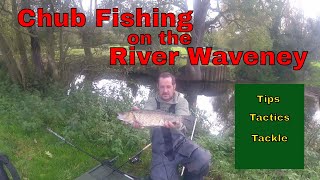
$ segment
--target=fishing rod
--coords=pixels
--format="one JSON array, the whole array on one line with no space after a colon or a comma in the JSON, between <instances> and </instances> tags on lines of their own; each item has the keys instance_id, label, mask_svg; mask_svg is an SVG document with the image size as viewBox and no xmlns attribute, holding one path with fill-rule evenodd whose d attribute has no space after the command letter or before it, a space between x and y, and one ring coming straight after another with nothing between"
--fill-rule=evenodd
<instances>
[{"instance_id":1,"label":"fishing rod","mask_svg":"<svg viewBox=\"0 0 320 180\"><path fill-rule=\"evenodd\" d=\"M141 150L133 156L130 158L125 162L118 167L114 169L116 169L119 170L119 169L129 162L133 163L133 164L140 161L140 156L144 150L145 150L151 146L153 144L151 143L147 145ZM113 170L111 173L106 176L107 177L111 175L111 174L115 172L115 170Z\"/></svg>"},{"instance_id":2,"label":"fishing rod","mask_svg":"<svg viewBox=\"0 0 320 180\"><path fill-rule=\"evenodd\" d=\"M57 133L52 130L49 128L47 128L48 131L63 141L71 146L87 155L92 158L99 162L102 166L106 165L107 166L111 169L112 169L112 173L115 172L117 172L123 175L132 180L137 179L136 177L129 175L123 172L119 171L119 168L116 168L112 167L112 165L114 162L118 157L118 156L110 160L101 160L93 155L89 153L77 146L68 141ZM111 173L108 175L109 176Z\"/></svg>"},{"instance_id":3,"label":"fishing rod","mask_svg":"<svg viewBox=\"0 0 320 180\"><path fill-rule=\"evenodd\" d=\"M194 135L196 125L197 121L198 118L196 116L195 121L193 127L193 128L190 140L192 140ZM183 166L181 174L181 176L183 176L185 168L185 166Z\"/></svg>"},{"instance_id":4,"label":"fishing rod","mask_svg":"<svg viewBox=\"0 0 320 180\"><path fill-rule=\"evenodd\" d=\"M108 160L103 160L101 161L100 159L93 155L89 153L77 146L68 141L64 138L49 128L47 128L48 131L53 134L60 139L71 146L87 155L88 156L97 161L103 165L104 164L110 164L118 158L118 156L117 156L111 160L110 161Z\"/></svg>"}]
</instances>

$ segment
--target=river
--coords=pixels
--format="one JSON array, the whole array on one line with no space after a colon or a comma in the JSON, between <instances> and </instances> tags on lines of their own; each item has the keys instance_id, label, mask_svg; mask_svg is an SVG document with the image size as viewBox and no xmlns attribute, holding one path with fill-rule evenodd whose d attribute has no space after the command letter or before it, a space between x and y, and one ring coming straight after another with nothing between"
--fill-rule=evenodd
<instances>
[{"instance_id":1,"label":"river","mask_svg":"<svg viewBox=\"0 0 320 180\"><path fill-rule=\"evenodd\" d=\"M202 115L206 120L203 122L209 127L211 135L218 135L230 128L234 128L234 83L213 83L208 82L204 83L193 82L177 81L177 90L183 94L191 106L195 107ZM94 89L105 96L115 96L122 98L124 92L121 89L125 91L125 96L130 98L137 104L142 104L147 100L150 95L156 91L156 80L151 77L140 75L136 75L126 76L118 74L114 74L101 77L93 82ZM313 96L308 95L309 86L305 86L305 123L308 128L308 124L316 124L320 125L320 107L319 99ZM79 75L73 84L78 88L85 79L85 75Z\"/></svg>"}]
</instances>

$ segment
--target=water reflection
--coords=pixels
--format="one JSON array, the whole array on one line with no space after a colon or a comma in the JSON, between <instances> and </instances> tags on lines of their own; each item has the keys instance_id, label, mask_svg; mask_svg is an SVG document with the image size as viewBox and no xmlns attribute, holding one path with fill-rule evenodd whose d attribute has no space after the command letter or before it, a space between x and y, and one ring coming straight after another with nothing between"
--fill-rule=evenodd
<instances>
[{"instance_id":1,"label":"water reflection","mask_svg":"<svg viewBox=\"0 0 320 180\"><path fill-rule=\"evenodd\" d=\"M306 95L304 99L305 101L305 123L307 126L314 123L313 122L320 124L320 114L319 101L315 98L311 96Z\"/></svg>"},{"instance_id":2,"label":"water reflection","mask_svg":"<svg viewBox=\"0 0 320 180\"><path fill-rule=\"evenodd\" d=\"M126 93L132 98L134 102L138 104L142 102L146 101L151 94L151 92L154 92L154 87L151 85L144 85L133 83L129 81L120 80L116 79L103 79L93 83L94 89L99 92L106 96L116 96L121 98L122 96L120 89L128 91ZM212 105L216 98L212 97L203 95L197 95L196 105L199 110L203 111L204 115L208 120L210 124L210 132L215 135L219 134L219 133L223 128L222 124L218 122L218 114L213 109Z\"/></svg>"},{"instance_id":3,"label":"water reflection","mask_svg":"<svg viewBox=\"0 0 320 180\"><path fill-rule=\"evenodd\" d=\"M106 96L112 96L116 95L118 97L122 98L121 95L122 92L118 90L128 90L128 92L127 92L132 99L133 97L133 99L135 103L139 103L142 101L147 99L149 95L150 91L150 88L147 86L134 84L137 85L133 87L129 85L126 81L114 79L103 79L93 83L93 85L95 88L95 90L97 90Z\"/></svg>"},{"instance_id":4,"label":"water reflection","mask_svg":"<svg viewBox=\"0 0 320 180\"><path fill-rule=\"evenodd\" d=\"M85 78L85 76L83 75L79 75L75 78L74 82L72 82L69 86L69 90L67 91L67 95L69 95L72 90L78 89L80 88L80 84L83 83L83 82Z\"/></svg>"},{"instance_id":5,"label":"water reflection","mask_svg":"<svg viewBox=\"0 0 320 180\"><path fill-rule=\"evenodd\" d=\"M214 97L209 97L202 95L198 95L197 98L197 108L203 111L205 116L208 120L210 124L210 130L211 134L216 135L218 135L221 131L223 129L223 125L219 122L219 117L217 112L215 111L214 110L212 104L214 103L215 99Z\"/></svg>"},{"instance_id":6,"label":"water reflection","mask_svg":"<svg viewBox=\"0 0 320 180\"><path fill-rule=\"evenodd\" d=\"M315 110L316 108L314 115L313 116L313 120L318 124L320 124L320 106L319 99L318 99L314 102L315 104Z\"/></svg>"},{"instance_id":7,"label":"water reflection","mask_svg":"<svg viewBox=\"0 0 320 180\"><path fill-rule=\"evenodd\" d=\"M320 124L320 109L316 111L313 117L313 120L317 122L317 124Z\"/></svg>"},{"instance_id":8,"label":"water reflection","mask_svg":"<svg viewBox=\"0 0 320 180\"><path fill-rule=\"evenodd\" d=\"M234 125L234 84L212 83L199 83L181 82L177 81L177 90L185 95L191 106L196 107L206 119L205 124L208 127L211 134L217 135L231 129ZM93 91L98 91L105 96L110 97L110 96L114 97L123 98L123 93L137 104L144 103L155 90L155 80L147 77L141 77L141 76L134 79L125 78L103 79L92 82L93 87ZM320 125L320 112L319 101L306 96L305 99L305 117L306 125L313 121ZM73 85L77 90L83 81L84 81L85 77L81 74L75 81Z\"/></svg>"}]
</instances>

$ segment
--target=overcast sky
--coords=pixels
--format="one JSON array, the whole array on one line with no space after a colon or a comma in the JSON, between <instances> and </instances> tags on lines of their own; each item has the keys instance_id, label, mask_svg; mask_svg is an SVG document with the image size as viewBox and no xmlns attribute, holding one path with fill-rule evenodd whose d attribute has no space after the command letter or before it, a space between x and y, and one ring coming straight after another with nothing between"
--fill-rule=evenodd
<instances>
[{"instance_id":1,"label":"overcast sky","mask_svg":"<svg viewBox=\"0 0 320 180\"><path fill-rule=\"evenodd\" d=\"M318 16L320 16L320 0L290 0L294 7L300 8L303 10L306 17L310 17L315 18ZM85 0L84 2L83 0L83 5L85 9L89 9L90 5L90 1L89 0ZM192 9L192 4L193 0L187 0L189 9ZM214 1L216 0L211 0ZM99 3L99 0L98 1Z\"/></svg>"}]
</instances>

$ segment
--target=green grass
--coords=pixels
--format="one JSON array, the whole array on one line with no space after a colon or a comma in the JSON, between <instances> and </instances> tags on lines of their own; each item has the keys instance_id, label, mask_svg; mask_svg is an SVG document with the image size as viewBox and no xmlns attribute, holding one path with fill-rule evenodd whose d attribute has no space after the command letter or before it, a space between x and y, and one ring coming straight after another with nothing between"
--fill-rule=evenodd
<instances>
[{"instance_id":1,"label":"green grass","mask_svg":"<svg viewBox=\"0 0 320 180\"><path fill-rule=\"evenodd\" d=\"M82 49L72 49L67 53L70 55L76 55L81 56L79 55L84 55L84 50Z\"/></svg>"},{"instance_id":2,"label":"green grass","mask_svg":"<svg viewBox=\"0 0 320 180\"><path fill-rule=\"evenodd\" d=\"M171 50L174 51L179 51L179 56L175 58L175 64L177 67L181 67L186 65L188 60L189 60L188 54L185 48L183 47L172 47ZM99 58L103 57L105 59L109 59L110 53L109 48L112 47L123 47L127 49L130 47L128 46L122 46L115 44L116 45L111 45L107 47L99 48L91 48L93 55L94 58ZM67 53L71 56L84 56L84 50L82 49L72 49ZM136 64L140 64L140 61L137 56L135 57L136 63ZM206 66L214 66L211 62L211 60L210 60L208 65L203 65ZM149 60L150 63L148 64L153 64L152 61L151 57ZM142 50L143 53L146 53L144 52L146 51Z\"/></svg>"},{"instance_id":3,"label":"green grass","mask_svg":"<svg viewBox=\"0 0 320 180\"><path fill-rule=\"evenodd\" d=\"M144 133L132 131L132 128L124 125L113 118L115 107L122 109L121 104L125 107L132 106L118 100L115 101L103 99L97 94L87 93L87 91L78 92L74 92L68 96L60 94L60 90L56 89L49 92L45 95L35 91L33 92L23 91L16 87L9 84L7 80L2 80L0 71L0 152L8 155L12 162L16 167L22 179L74 179L92 168L98 164L95 160L65 143L46 130L47 125L70 141L79 147L101 159L109 159L119 156L116 166L121 164L143 147L146 140ZM134 172L134 175L143 175L149 171L145 168L149 161L149 159L135 167L126 165L127 172ZM48 154L52 154L51 158Z\"/></svg>"},{"instance_id":4,"label":"green grass","mask_svg":"<svg viewBox=\"0 0 320 180\"><path fill-rule=\"evenodd\" d=\"M18 125L9 125L5 123L7 122L0 117L0 146L1 152L6 154L17 169L21 179L41 179L45 180L56 179L74 179L99 164L98 162L76 149L65 143L44 129L39 129L36 133L28 134L24 133L25 131ZM110 146L104 146L96 145L87 141L87 142L77 139L73 144L98 157L105 157L105 159L112 159L114 156L102 156L106 154L110 154ZM124 171L139 176L143 176L149 171L144 167L149 167L150 161L150 148L142 154L142 162L135 165L127 164L121 169ZM137 152L136 148L126 150L124 155L118 159L118 162L114 165L117 167L125 162L128 158L132 156ZM52 153L52 157L46 154L46 152Z\"/></svg>"},{"instance_id":5,"label":"green grass","mask_svg":"<svg viewBox=\"0 0 320 180\"><path fill-rule=\"evenodd\" d=\"M4 119L0 118L0 148L4 153L8 155L12 162L16 167L22 179L41 179L45 180L64 179L74 179L98 164L97 162L66 144L57 139L56 137L40 128L36 133L30 134L25 134L23 129L20 128L19 125L8 125ZM234 169L234 152L230 150L233 143L230 140L214 138L215 142L211 139L207 139L208 142L201 143L214 154L214 166L210 171L210 179L214 177L216 178L221 177L224 179L261 179L265 178L269 179L289 177L296 177L293 179L315 179L320 176L317 171L320 167L310 166L310 156L307 152L306 170L238 170ZM150 148L141 155L142 162L136 165L126 164L121 170L131 174L143 176L148 172L150 161L151 150ZM103 151L108 151L110 147L103 148L87 142L82 142L78 140L75 144L81 147L87 151L94 154L103 154ZM123 163L137 151L128 150L120 159L116 165L116 167ZM45 154L47 150L52 154L52 158ZM317 155L313 155L312 159L316 160ZM315 178L305 178L313 176ZM222 146L225 148L218 148Z\"/></svg>"},{"instance_id":6,"label":"green grass","mask_svg":"<svg viewBox=\"0 0 320 180\"><path fill-rule=\"evenodd\" d=\"M66 144L60 141L55 137L44 130L40 128L37 133L29 134L25 134L21 127L17 125L10 125L6 124L4 119L0 118L0 148L2 152L8 155L12 162L16 167L22 179L73 179L97 164L94 160L90 158ZM46 152L52 153L52 157L49 157ZM89 144L80 144L87 148Z\"/></svg>"},{"instance_id":7,"label":"green grass","mask_svg":"<svg viewBox=\"0 0 320 180\"><path fill-rule=\"evenodd\" d=\"M318 62L311 62L311 66L313 66L315 68L319 68L318 70L320 70L320 66L320 61L316 61Z\"/></svg>"},{"instance_id":8,"label":"green grass","mask_svg":"<svg viewBox=\"0 0 320 180\"><path fill-rule=\"evenodd\" d=\"M107 47L95 48L91 48L92 53L94 54L96 53L98 55L109 55L109 48L112 47L122 47L128 49L129 49L129 46L123 46L115 44L114 45L110 45ZM79 56L84 55L84 50L82 49L69 49L71 50L67 53L70 55L75 55ZM180 56L186 56L187 54L187 52L185 48L181 47L172 47L171 50L174 51L178 51L180 52Z\"/></svg>"},{"instance_id":9,"label":"green grass","mask_svg":"<svg viewBox=\"0 0 320 180\"><path fill-rule=\"evenodd\" d=\"M38 133L25 134L23 129L17 125L7 125L4 120L0 118L0 146L1 152L6 154L17 169L22 179L42 179L46 180L53 179L74 179L99 164L98 162L83 153L60 140L56 137L43 129L39 129ZM148 171L145 167L149 167L150 153L150 148L142 156L143 162L133 166L129 163L124 166L122 170L128 173L141 176L145 175ZM98 157L104 157L103 154L110 154L110 147L97 145L89 142L82 142L79 139L72 143ZM137 152L136 148L125 150L124 154L115 165L118 166L123 163ZM105 156L105 159L112 159L114 156ZM46 154L46 152L52 153L52 157Z\"/></svg>"},{"instance_id":10,"label":"green grass","mask_svg":"<svg viewBox=\"0 0 320 180\"><path fill-rule=\"evenodd\" d=\"M174 51L179 51L180 56L186 56L187 55L187 51L186 48L182 47L172 47L171 50Z\"/></svg>"},{"instance_id":11,"label":"green grass","mask_svg":"<svg viewBox=\"0 0 320 180\"><path fill-rule=\"evenodd\" d=\"M105 48L107 49L101 48L91 48L91 51L94 57L100 57L109 55L109 49ZM84 56L85 54L83 49L70 49L72 50L68 51L68 55L73 56Z\"/></svg>"},{"instance_id":12,"label":"green grass","mask_svg":"<svg viewBox=\"0 0 320 180\"><path fill-rule=\"evenodd\" d=\"M308 69L308 72L310 76L310 79L305 83L312 85L316 85L320 86L320 62L318 61L314 62L311 62L310 69L309 71Z\"/></svg>"},{"instance_id":13,"label":"green grass","mask_svg":"<svg viewBox=\"0 0 320 180\"><path fill-rule=\"evenodd\" d=\"M64 143L45 129L47 123L55 131L86 151L98 157L110 159L119 154L119 158L115 166L119 167L139 150L149 143L147 135L140 134L141 130L135 130L119 123L114 118L114 111L119 111L127 107L132 107L129 100L109 99L104 99L88 90L80 90L73 92L68 96L63 96L58 88L44 95L36 91L32 92L23 91L5 82L1 77L1 70L0 73L0 151L7 154L24 180L42 179L46 180L57 179L74 179L97 165L96 161L79 151ZM214 165L210 170L209 177L213 178L232 179L291 179L320 179L320 167L319 145L305 148L305 170L235 170L234 165L234 137L227 134L219 136L203 136L194 139L212 152ZM141 176L145 175L149 172L151 153L150 148L142 154L142 163L134 165L126 164L121 170L134 175ZM128 90L120 88L121 97L125 98ZM52 153L52 157L48 156L46 152ZM310 135L306 134L306 140Z\"/></svg>"}]
</instances>

